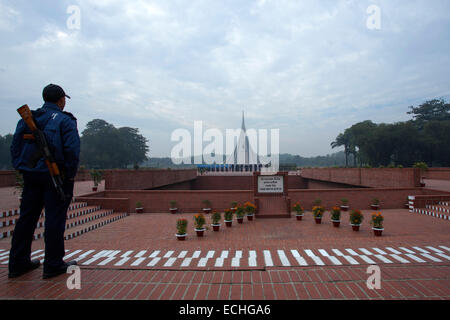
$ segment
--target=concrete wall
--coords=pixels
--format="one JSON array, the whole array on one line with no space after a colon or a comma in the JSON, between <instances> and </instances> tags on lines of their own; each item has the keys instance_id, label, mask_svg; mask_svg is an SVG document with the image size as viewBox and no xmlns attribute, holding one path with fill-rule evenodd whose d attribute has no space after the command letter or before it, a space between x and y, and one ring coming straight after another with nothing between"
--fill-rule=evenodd
<instances>
[{"instance_id":1,"label":"concrete wall","mask_svg":"<svg viewBox=\"0 0 450 320\"><path fill-rule=\"evenodd\" d=\"M307 168L301 170L301 177L316 180L333 182L359 186L379 188L410 188L420 186L420 170L416 168L335 168Z\"/></svg>"},{"instance_id":2,"label":"concrete wall","mask_svg":"<svg viewBox=\"0 0 450 320\"><path fill-rule=\"evenodd\" d=\"M144 190L187 181L196 179L197 175L197 170L169 170L165 169L157 170L152 170L140 169L138 170L104 170L105 186L105 190Z\"/></svg>"}]
</instances>

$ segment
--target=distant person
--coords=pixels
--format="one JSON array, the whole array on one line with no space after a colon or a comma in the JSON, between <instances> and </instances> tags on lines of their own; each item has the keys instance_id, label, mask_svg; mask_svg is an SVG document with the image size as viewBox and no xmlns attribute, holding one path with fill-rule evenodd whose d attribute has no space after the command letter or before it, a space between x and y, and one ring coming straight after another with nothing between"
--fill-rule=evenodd
<instances>
[{"instance_id":1,"label":"distant person","mask_svg":"<svg viewBox=\"0 0 450 320\"><path fill-rule=\"evenodd\" d=\"M67 212L73 195L74 179L78 169L80 148L80 140L77 128L76 118L70 113L63 111L66 104L66 97L70 99L61 87L55 84L50 84L43 89L43 97L44 103L42 107L33 112L33 117L39 129L44 132L49 147L63 177L63 189L66 196L64 201L60 199L54 186L47 166L42 158L38 160L36 166L31 169L30 162L37 149L33 140L24 139L24 134L31 133L24 121L20 120L15 131L11 148L12 163L14 168L23 174L24 185L20 207L20 216L15 226L12 238L9 260L9 278L14 278L39 267L41 262L37 259L31 260L31 247L36 226L42 211L45 206L45 229L44 233L45 243L45 257L43 269L43 279L50 278L65 273L70 265L76 265L76 261L64 262L63 258L65 254L64 245L64 236Z\"/></svg>"}]
</instances>

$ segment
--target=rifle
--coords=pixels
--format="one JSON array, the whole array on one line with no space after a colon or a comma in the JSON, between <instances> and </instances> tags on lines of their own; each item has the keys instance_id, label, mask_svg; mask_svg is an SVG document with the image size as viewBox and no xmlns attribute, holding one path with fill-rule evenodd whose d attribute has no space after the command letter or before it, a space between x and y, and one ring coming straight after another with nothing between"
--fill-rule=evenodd
<instances>
[{"instance_id":1,"label":"rifle","mask_svg":"<svg viewBox=\"0 0 450 320\"><path fill-rule=\"evenodd\" d=\"M60 172L56 163L51 153L47 142L44 134L37 126L33 118L33 116L28 106L26 104L16 110L20 115L32 133L32 135L24 135L24 139L30 139L34 140L38 148L38 155L33 157L38 158L43 158L49 170L52 181L56 189L58 195L62 201L65 201L66 197L62 187L63 185L63 181Z\"/></svg>"}]
</instances>

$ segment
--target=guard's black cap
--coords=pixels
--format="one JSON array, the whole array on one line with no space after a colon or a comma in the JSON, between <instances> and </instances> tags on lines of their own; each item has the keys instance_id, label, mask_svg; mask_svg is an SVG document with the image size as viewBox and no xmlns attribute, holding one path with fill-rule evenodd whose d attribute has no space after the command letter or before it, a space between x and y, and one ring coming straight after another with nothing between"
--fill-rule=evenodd
<instances>
[{"instance_id":1,"label":"guard's black cap","mask_svg":"<svg viewBox=\"0 0 450 320\"><path fill-rule=\"evenodd\" d=\"M64 96L70 99L70 96L66 95L64 91L60 86L53 84L48 84L43 90L43 98L45 102L49 102L56 103L58 100Z\"/></svg>"}]
</instances>

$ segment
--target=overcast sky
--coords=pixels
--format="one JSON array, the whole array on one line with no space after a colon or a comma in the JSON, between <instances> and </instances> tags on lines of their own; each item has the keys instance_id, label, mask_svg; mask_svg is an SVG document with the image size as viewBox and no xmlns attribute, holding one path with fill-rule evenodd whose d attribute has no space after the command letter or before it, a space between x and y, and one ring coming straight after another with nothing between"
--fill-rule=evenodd
<instances>
[{"instance_id":1,"label":"overcast sky","mask_svg":"<svg viewBox=\"0 0 450 320\"><path fill-rule=\"evenodd\" d=\"M128 1L111 0L53 1L0 0L0 134L13 133L19 117L15 110L25 102L35 109L42 105L42 88L49 83L60 84L71 97L66 108L77 117L80 134L89 120L101 118L119 127L126 126L138 128L150 141L150 156L168 156L175 143L169 140L173 129L184 128L193 131L193 120L204 120L204 126L222 129L241 127L241 112L245 111L247 128L280 128L280 151L309 156L331 153L330 142L346 128L359 121L394 122L408 120L407 107L434 98L450 98L450 0L419 1L311 0L251 0ZM66 21L73 16L66 11L71 4L80 8L80 29L70 29ZM380 29L368 29L367 20L374 16L366 10L371 4L380 8Z\"/></svg>"}]
</instances>

